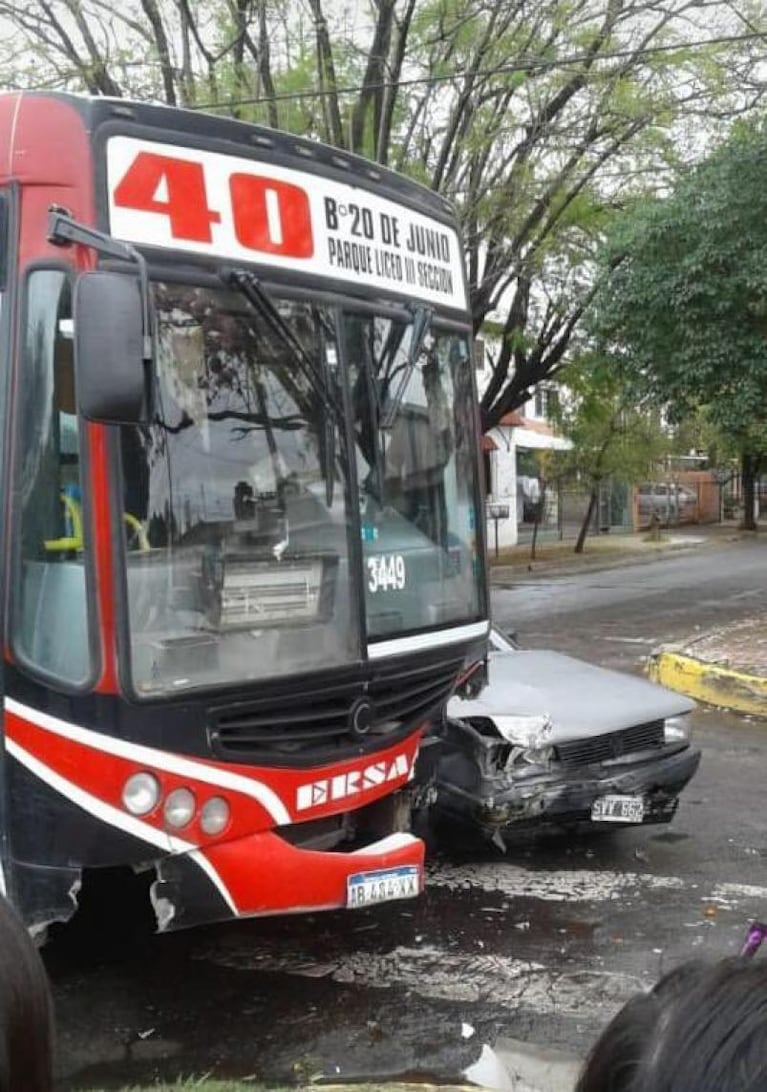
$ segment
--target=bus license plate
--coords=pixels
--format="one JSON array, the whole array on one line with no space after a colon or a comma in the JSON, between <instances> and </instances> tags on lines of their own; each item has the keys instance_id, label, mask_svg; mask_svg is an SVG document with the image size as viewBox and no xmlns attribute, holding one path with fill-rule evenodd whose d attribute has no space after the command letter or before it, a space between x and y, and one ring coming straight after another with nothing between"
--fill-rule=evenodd
<instances>
[{"instance_id":1,"label":"bus license plate","mask_svg":"<svg viewBox=\"0 0 767 1092\"><path fill-rule=\"evenodd\" d=\"M644 800L641 796L619 795L615 794L601 797L593 801L591 812L591 821L638 823L643 821L645 808Z\"/></svg>"},{"instance_id":2,"label":"bus license plate","mask_svg":"<svg viewBox=\"0 0 767 1092\"><path fill-rule=\"evenodd\" d=\"M347 908L359 908L394 900L416 897L421 893L421 870L419 866L413 865L371 871L354 874L347 878Z\"/></svg>"}]
</instances>

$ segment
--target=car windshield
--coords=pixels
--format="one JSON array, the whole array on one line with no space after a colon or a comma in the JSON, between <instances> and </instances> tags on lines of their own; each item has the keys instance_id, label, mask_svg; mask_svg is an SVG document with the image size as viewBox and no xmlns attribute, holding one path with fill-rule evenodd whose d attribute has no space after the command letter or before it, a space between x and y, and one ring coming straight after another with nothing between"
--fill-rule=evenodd
<instances>
[{"instance_id":1,"label":"car windshield","mask_svg":"<svg viewBox=\"0 0 767 1092\"><path fill-rule=\"evenodd\" d=\"M150 426L122 426L123 523L126 546L131 679L136 693L148 695L319 670L365 658L365 640L481 618L483 588L476 533L475 425L466 335L434 331L422 352L409 352L413 323L268 294L252 280L226 288L163 283L154 284L156 317L155 418ZM359 563L364 565L364 602L360 602Z\"/></svg>"}]
</instances>

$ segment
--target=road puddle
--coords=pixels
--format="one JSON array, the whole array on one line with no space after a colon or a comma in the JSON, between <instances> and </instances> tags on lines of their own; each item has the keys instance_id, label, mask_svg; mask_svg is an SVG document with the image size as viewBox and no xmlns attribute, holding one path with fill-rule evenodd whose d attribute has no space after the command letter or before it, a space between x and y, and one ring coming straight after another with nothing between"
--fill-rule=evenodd
<instances>
[{"instance_id":1,"label":"road puddle","mask_svg":"<svg viewBox=\"0 0 767 1092\"><path fill-rule=\"evenodd\" d=\"M479 1058L463 1072L463 1077L471 1083L494 1092L572 1092L582 1061L574 1055L551 1048L547 1048L513 1039L500 1039L493 1048L484 1043Z\"/></svg>"},{"instance_id":2,"label":"road puddle","mask_svg":"<svg viewBox=\"0 0 767 1092\"><path fill-rule=\"evenodd\" d=\"M510 1074L502 1061L489 1045L483 1044L480 1057L464 1071L463 1077L471 1083L494 1092L515 1092L515 1087Z\"/></svg>"}]
</instances>

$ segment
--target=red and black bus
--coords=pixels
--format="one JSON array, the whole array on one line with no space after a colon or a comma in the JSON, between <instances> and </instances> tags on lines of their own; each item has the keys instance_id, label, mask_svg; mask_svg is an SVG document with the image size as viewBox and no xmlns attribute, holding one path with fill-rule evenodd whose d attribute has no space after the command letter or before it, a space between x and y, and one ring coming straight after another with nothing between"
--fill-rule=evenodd
<instances>
[{"instance_id":1,"label":"red and black bus","mask_svg":"<svg viewBox=\"0 0 767 1092\"><path fill-rule=\"evenodd\" d=\"M488 626L470 319L460 243L452 213L439 196L373 164L305 139L222 118L145 104L53 94L13 93L0 97L0 290L2 477L3 722L0 778L1 884L33 932L73 914L84 871L114 866L153 871L152 900L161 930L227 917L360 905L417 894L422 886L423 844L407 830L413 773L422 733L461 678L482 658Z\"/></svg>"}]
</instances>

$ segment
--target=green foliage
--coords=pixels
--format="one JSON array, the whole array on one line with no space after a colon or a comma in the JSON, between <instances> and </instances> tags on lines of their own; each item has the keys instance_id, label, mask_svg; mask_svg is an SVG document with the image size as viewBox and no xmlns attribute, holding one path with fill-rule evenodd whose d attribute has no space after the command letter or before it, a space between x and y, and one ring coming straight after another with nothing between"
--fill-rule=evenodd
<instances>
[{"instance_id":1,"label":"green foliage","mask_svg":"<svg viewBox=\"0 0 767 1092\"><path fill-rule=\"evenodd\" d=\"M767 452L767 159L767 127L763 123L738 126L728 141L678 184L671 197L642 204L618 226L604 254L604 280L594 306L592 325L604 344L611 344L621 355L621 371L636 390L667 406L670 418L680 420L703 407L706 421L742 451Z\"/></svg>"},{"instance_id":2,"label":"green foliage","mask_svg":"<svg viewBox=\"0 0 767 1092\"><path fill-rule=\"evenodd\" d=\"M633 391L624 381L620 370L610 358L591 353L584 355L569 368L558 415L558 425L572 443L572 449L558 455L559 473L576 474L593 488L608 477L635 483L651 475L671 447L671 439L661 426L659 415L652 407L637 402Z\"/></svg>"}]
</instances>

